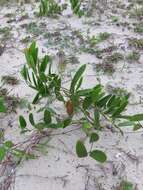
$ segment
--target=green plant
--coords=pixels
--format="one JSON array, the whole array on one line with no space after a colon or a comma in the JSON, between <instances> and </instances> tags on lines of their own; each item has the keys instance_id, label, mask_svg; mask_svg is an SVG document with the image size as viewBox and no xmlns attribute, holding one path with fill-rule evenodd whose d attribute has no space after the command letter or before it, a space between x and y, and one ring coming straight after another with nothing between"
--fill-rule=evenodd
<instances>
[{"instance_id":1,"label":"green plant","mask_svg":"<svg viewBox=\"0 0 143 190\"><path fill-rule=\"evenodd\" d=\"M8 90L6 88L0 87L0 97L4 100L6 109L7 111L7 113L16 112L16 108L20 105L20 98L18 97L13 96L15 95L10 95Z\"/></svg>"},{"instance_id":2,"label":"green plant","mask_svg":"<svg viewBox=\"0 0 143 190\"><path fill-rule=\"evenodd\" d=\"M120 184L118 189L121 190L134 190L133 184L130 182L126 181L122 181Z\"/></svg>"},{"instance_id":3,"label":"green plant","mask_svg":"<svg viewBox=\"0 0 143 190\"><path fill-rule=\"evenodd\" d=\"M104 62L106 63L102 63L96 64L96 68L97 72L100 72L101 71L105 73L110 74L114 73L115 71L114 65L112 63Z\"/></svg>"},{"instance_id":4,"label":"green plant","mask_svg":"<svg viewBox=\"0 0 143 190\"><path fill-rule=\"evenodd\" d=\"M71 8L74 14L79 16L79 17L83 16L84 13L81 9L81 0L70 0Z\"/></svg>"},{"instance_id":5,"label":"green plant","mask_svg":"<svg viewBox=\"0 0 143 190\"><path fill-rule=\"evenodd\" d=\"M19 83L19 81L16 77L8 75L4 75L4 77L3 75L1 81L5 84L14 85L18 85Z\"/></svg>"},{"instance_id":6,"label":"green plant","mask_svg":"<svg viewBox=\"0 0 143 190\"><path fill-rule=\"evenodd\" d=\"M116 63L121 60L123 60L123 58L124 58L122 54L118 52L116 52L111 55L107 55L109 56L104 57L104 62L109 63Z\"/></svg>"},{"instance_id":7,"label":"green plant","mask_svg":"<svg viewBox=\"0 0 143 190\"><path fill-rule=\"evenodd\" d=\"M132 61L138 61L140 59L140 55L139 52L135 51L132 52L127 55L127 60Z\"/></svg>"},{"instance_id":8,"label":"green plant","mask_svg":"<svg viewBox=\"0 0 143 190\"><path fill-rule=\"evenodd\" d=\"M133 9L130 14L131 17L133 17L141 19L143 15L143 6L141 6L137 7L133 8Z\"/></svg>"},{"instance_id":9,"label":"green plant","mask_svg":"<svg viewBox=\"0 0 143 190\"><path fill-rule=\"evenodd\" d=\"M104 32L102 33L100 33L96 36L92 36L89 40L89 41L91 45L92 46L96 45L101 42L106 40L110 37L110 33Z\"/></svg>"},{"instance_id":10,"label":"green plant","mask_svg":"<svg viewBox=\"0 0 143 190\"><path fill-rule=\"evenodd\" d=\"M30 22L29 24L25 24L21 26L24 27L29 34L32 34L36 36L41 35L41 33L43 33L45 29L44 27L43 29L43 25L41 26L42 25L37 25L37 23L35 22Z\"/></svg>"},{"instance_id":11,"label":"green plant","mask_svg":"<svg viewBox=\"0 0 143 190\"><path fill-rule=\"evenodd\" d=\"M57 14L60 14L62 10L62 7L57 4L54 0L41 0L41 2L39 8L39 16L49 16Z\"/></svg>"},{"instance_id":12,"label":"green plant","mask_svg":"<svg viewBox=\"0 0 143 190\"><path fill-rule=\"evenodd\" d=\"M128 104L129 95L122 96L118 96L110 94L106 94L102 85L98 84L94 87L89 89L81 89L81 86L83 78L82 76L85 70L86 65L82 65L78 70L74 76L71 82L69 89L62 87L61 79L59 75L52 72L52 65L50 62L50 58L46 55L43 59L39 59L38 54L38 49L34 41L29 48L25 52L27 63L24 67L21 73L29 87L33 88L37 93L33 101L34 105L43 98L49 100L45 107L40 109L40 111L43 111L43 119L39 122L35 122L33 113L29 113L29 120L34 129L35 129L41 133L47 129L51 128L52 129L64 128L74 124L78 124L83 130L86 134L89 139L89 143L91 144L91 148L88 152L83 142L80 140L77 141L76 148L77 155L80 157L85 157L88 155L96 160L103 163L106 159L105 153L100 150L93 148L93 143L99 139L99 131L102 131L103 127L100 123L103 118L122 133L123 133L120 127L131 125L131 126L135 126L139 125L142 127L139 121L143 120L143 114L138 114L133 116L123 115L122 113L125 111ZM66 109L67 115L66 117L62 118L61 113L57 113L57 111L52 109L51 104L56 100L61 101ZM28 128L26 119L22 115L19 117L19 121L22 134L32 130ZM81 117L77 120L75 116L79 112Z\"/></svg>"},{"instance_id":13,"label":"green plant","mask_svg":"<svg viewBox=\"0 0 143 190\"><path fill-rule=\"evenodd\" d=\"M44 146L47 141L43 144L41 142L42 138L50 137L49 129L55 130L59 129L63 129L72 125L77 125L80 126L74 130L81 129L86 135L90 148L88 151L84 143L81 139L77 141L76 146L76 152L79 158L81 158L89 156L95 160L102 163L106 161L107 157L105 153L97 148L95 149L93 145L95 143L100 139L99 133L106 127L106 123L110 124L118 130L123 134L121 127L129 126L133 126L135 131L143 127L140 122L143 120L143 114L137 114L132 116L123 114L127 107L129 95L124 95L106 94L102 85L98 83L95 87L86 89L81 89L82 82L83 78L83 74L86 68L86 65L82 65L75 74L70 84L69 90L64 87L63 88L60 76L52 71L52 65L50 59L50 57L46 55L41 59L38 56L38 49L35 42L33 42L30 47L25 50L25 55L27 63L22 69L21 73L29 87L33 88L37 93L33 101L33 104L37 104L43 97L46 101L45 106L38 109L37 113L42 112L43 116L39 121L35 121L35 118L31 110L29 114L29 121L32 127L32 128L28 126L27 121L22 114L19 117L19 126L21 130L21 133L32 132L32 142L31 139L31 135L28 139L21 143L15 144L10 141L4 141L0 148L0 159L1 161L9 159L9 154L16 161L16 165L20 163L24 159L33 159L37 157L32 151L39 151ZM67 115L63 117L62 113L53 108L52 105L56 102L54 100L63 102L63 106L66 108ZM2 98L0 101L0 107L2 113L6 111ZM100 125L104 117L105 122L105 126ZM59 135L57 133L50 135ZM76 115L78 112L78 120Z\"/></svg>"},{"instance_id":14,"label":"green plant","mask_svg":"<svg viewBox=\"0 0 143 190\"><path fill-rule=\"evenodd\" d=\"M143 39L141 38L142 39L133 38L131 39L129 39L129 45L131 46L139 49L143 49Z\"/></svg>"},{"instance_id":15,"label":"green plant","mask_svg":"<svg viewBox=\"0 0 143 190\"><path fill-rule=\"evenodd\" d=\"M143 23L139 23L139 25L138 23L134 29L135 32L139 33L143 33Z\"/></svg>"},{"instance_id":16,"label":"green plant","mask_svg":"<svg viewBox=\"0 0 143 190\"><path fill-rule=\"evenodd\" d=\"M11 28L9 27L4 27L0 28L0 35L2 35L2 41L6 41L5 40L10 38L12 34L11 33Z\"/></svg>"},{"instance_id":17,"label":"green plant","mask_svg":"<svg viewBox=\"0 0 143 190\"><path fill-rule=\"evenodd\" d=\"M111 19L113 23L118 22L119 21L119 17L117 16L111 16Z\"/></svg>"}]
</instances>

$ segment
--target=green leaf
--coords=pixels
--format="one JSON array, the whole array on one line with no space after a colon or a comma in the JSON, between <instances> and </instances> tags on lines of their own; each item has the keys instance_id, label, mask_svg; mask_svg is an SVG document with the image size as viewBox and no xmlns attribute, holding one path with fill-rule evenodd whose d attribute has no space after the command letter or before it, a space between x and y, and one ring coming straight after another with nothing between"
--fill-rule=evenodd
<instances>
[{"instance_id":1,"label":"green leaf","mask_svg":"<svg viewBox=\"0 0 143 190\"><path fill-rule=\"evenodd\" d=\"M38 93L37 93L33 100L32 104L37 104L39 99L40 94Z\"/></svg>"},{"instance_id":2,"label":"green leaf","mask_svg":"<svg viewBox=\"0 0 143 190\"><path fill-rule=\"evenodd\" d=\"M45 110L44 115L44 122L47 124L51 123L52 120L50 111L49 110Z\"/></svg>"},{"instance_id":3,"label":"green leaf","mask_svg":"<svg viewBox=\"0 0 143 190\"><path fill-rule=\"evenodd\" d=\"M128 121L124 122L118 124L119 127L131 126L135 125L133 124L135 123Z\"/></svg>"},{"instance_id":4,"label":"green leaf","mask_svg":"<svg viewBox=\"0 0 143 190\"><path fill-rule=\"evenodd\" d=\"M34 126L35 125L34 118L32 113L30 113L29 116L29 120L32 126L33 125Z\"/></svg>"},{"instance_id":5,"label":"green leaf","mask_svg":"<svg viewBox=\"0 0 143 190\"><path fill-rule=\"evenodd\" d=\"M47 77L44 72L41 72L40 75L40 80L43 82L47 82Z\"/></svg>"},{"instance_id":6,"label":"green leaf","mask_svg":"<svg viewBox=\"0 0 143 190\"><path fill-rule=\"evenodd\" d=\"M27 77L28 79L27 74L27 69L25 65L24 66L22 70L21 69L21 74L23 78L27 81Z\"/></svg>"},{"instance_id":7,"label":"green leaf","mask_svg":"<svg viewBox=\"0 0 143 190\"><path fill-rule=\"evenodd\" d=\"M92 98L89 96L85 97L85 98L83 102L82 106L85 111L87 109L91 106L92 102Z\"/></svg>"},{"instance_id":8,"label":"green leaf","mask_svg":"<svg viewBox=\"0 0 143 190\"><path fill-rule=\"evenodd\" d=\"M33 72L32 73L32 77L35 87L37 87L37 84L35 76Z\"/></svg>"},{"instance_id":9,"label":"green leaf","mask_svg":"<svg viewBox=\"0 0 143 190\"><path fill-rule=\"evenodd\" d=\"M90 152L90 157L91 157L97 161L103 163L107 160L107 157L105 153L99 150L94 150Z\"/></svg>"},{"instance_id":10,"label":"green leaf","mask_svg":"<svg viewBox=\"0 0 143 190\"><path fill-rule=\"evenodd\" d=\"M6 153L6 149L4 147L0 147L0 161L2 161L5 157Z\"/></svg>"},{"instance_id":11,"label":"green leaf","mask_svg":"<svg viewBox=\"0 0 143 190\"><path fill-rule=\"evenodd\" d=\"M43 59L41 63L40 70L41 72L45 72L46 69L49 62L49 56L47 54Z\"/></svg>"},{"instance_id":12,"label":"green leaf","mask_svg":"<svg viewBox=\"0 0 143 190\"><path fill-rule=\"evenodd\" d=\"M88 122L84 122L82 126L82 129L86 134L88 137L90 134L90 130L92 127L90 123Z\"/></svg>"},{"instance_id":13,"label":"green leaf","mask_svg":"<svg viewBox=\"0 0 143 190\"><path fill-rule=\"evenodd\" d=\"M112 117L116 117L122 113L125 109L128 104L128 100L126 99L124 99L121 103L121 105L117 108L119 109L115 109L117 110L112 114Z\"/></svg>"},{"instance_id":14,"label":"green leaf","mask_svg":"<svg viewBox=\"0 0 143 190\"><path fill-rule=\"evenodd\" d=\"M142 128L142 125L141 124L138 124L134 125L134 126L133 130L136 131Z\"/></svg>"},{"instance_id":15,"label":"green leaf","mask_svg":"<svg viewBox=\"0 0 143 190\"><path fill-rule=\"evenodd\" d=\"M65 102L64 98L60 92L61 91L57 91L55 88L55 93L57 100L62 101L60 102Z\"/></svg>"},{"instance_id":16,"label":"green leaf","mask_svg":"<svg viewBox=\"0 0 143 190\"><path fill-rule=\"evenodd\" d=\"M4 99L2 98L0 98L0 111L1 113L5 113L6 112L6 108L4 104Z\"/></svg>"},{"instance_id":17,"label":"green leaf","mask_svg":"<svg viewBox=\"0 0 143 190\"><path fill-rule=\"evenodd\" d=\"M85 145L80 141L77 141L76 148L76 152L79 158L87 157L88 153L87 155L87 152Z\"/></svg>"},{"instance_id":18,"label":"green leaf","mask_svg":"<svg viewBox=\"0 0 143 190\"><path fill-rule=\"evenodd\" d=\"M83 125L83 129L91 129L92 127L89 122L84 122Z\"/></svg>"},{"instance_id":19,"label":"green leaf","mask_svg":"<svg viewBox=\"0 0 143 190\"><path fill-rule=\"evenodd\" d=\"M95 142L99 140L99 135L96 133L92 133L90 137L90 143L91 143Z\"/></svg>"},{"instance_id":20,"label":"green leaf","mask_svg":"<svg viewBox=\"0 0 143 190\"><path fill-rule=\"evenodd\" d=\"M64 126L63 122L58 122L60 123L53 123L45 124L44 123L43 128L52 128L53 129L64 128Z\"/></svg>"},{"instance_id":21,"label":"green leaf","mask_svg":"<svg viewBox=\"0 0 143 190\"><path fill-rule=\"evenodd\" d=\"M63 128L65 128L70 125L71 121L72 121L71 118L68 118L63 121L63 126L64 124Z\"/></svg>"},{"instance_id":22,"label":"green leaf","mask_svg":"<svg viewBox=\"0 0 143 190\"><path fill-rule=\"evenodd\" d=\"M121 190L134 190L133 185L132 183L127 181L124 181L121 183L119 188L121 188Z\"/></svg>"},{"instance_id":23,"label":"green leaf","mask_svg":"<svg viewBox=\"0 0 143 190\"><path fill-rule=\"evenodd\" d=\"M81 86L83 79L83 77L81 77L77 85L76 90L77 91Z\"/></svg>"},{"instance_id":24,"label":"green leaf","mask_svg":"<svg viewBox=\"0 0 143 190\"><path fill-rule=\"evenodd\" d=\"M107 107L111 107L113 104L116 98L115 94L114 96L113 94L112 96L109 100L107 104Z\"/></svg>"},{"instance_id":25,"label":"green leaf","mask_svg":"<svg viewBox=\"0 0 143 190\"><path fill-rule=\"evenodd\" d=\"M86 68L86 65L82 65L79 69L74 76L72 81L71 84L70 89L70 93L73 94L75 90L75 87L77 83L80 79Z\"/></svg>"},{"instance_id":26,"label":"green leaf","mask_svg":"<svg viewBox=\"0 0 143 190\"><path fill-rule=\"evenodd\" d=\"M100 127L100 115L99 111L95 108L94 113L94 124L96 129L99 129Z\"/></svg>"},{"instance_id":27,"label":"green leaf","mask_svg":"<svg viewBox=\"0 0 143 190\"><path fill-rule=\"evenodd\" d=\"M20 127L21 129L25 129L27 125L26 121L23 116L19 116L19 121Z\"/></svg>"},{"instance_id":28,"label":"green leaf","mask_svg":"<svg viewBox=\"0 0 143 190\"><path fill-rule=\"evenodd\" d=\"M97 106L102 107L106 107L106 105L109 100L112 96L113 95L108 95L104 97L98 100L100 101L97 102Z\"/></svg>"},{"instance_id":29,"label":"green leaf","mask_svg":"<svg viewBox=\"0 0 143 190\"><path fill-rule=\"evenodd\" d=\"M38 48L36 48L36 43L37 42L33 41L29 49L29 52L32 57L34 61L35 66L36 65L38 56Z\"/></svg>"},{"instance_id":30,"label":"green leaf","mask_svg":"<svg viewBox=\"0 0 143 190\"><path fill-rule=\"evenodd\" d=\"M3 144L8 148L12 148L14 145L12 141L7 141Z\"/></svg>"},{"instance_id":31,"label":"green leaf","mask_svg":"<svg viewBox=\"0 0 143 190\"><path fill-rule=\"evenodd\" d=\"M96 104L99 100L100 99L101 99L104 94L104 92L102 92L103 87L99 84L98 85L94 87L91 95L92 97L92 101Z\"/></svg>"},{"instance_id":32,"label":"green leaf","mask_svg":"<svg viewBox=\"0 0 143 190\"><path fill-rule=\"evenodd\" d=\"M123 118L128 120L131 121L135 122L136 121L143 121L143 114L135 114L137 115L129 116L128 115L122 116L123 115L119 116L119 118Z\"/></svg>"},{"instance_id":33,"label":"green leaf","mask_svg":"<svg viewBox=\"0 0 143 190\"><path fill-rule=\"evenodd\" d=\"M83 89L85 90L80 90L76 92L78 96L89 96L92 91L92 89Z\"/></svg>"}]
</instances>

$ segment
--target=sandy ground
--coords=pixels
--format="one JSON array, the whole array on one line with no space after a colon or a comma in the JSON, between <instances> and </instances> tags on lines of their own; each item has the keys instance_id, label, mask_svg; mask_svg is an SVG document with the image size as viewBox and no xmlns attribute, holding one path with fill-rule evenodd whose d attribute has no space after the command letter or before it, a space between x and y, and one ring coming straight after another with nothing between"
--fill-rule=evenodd
<instances>
[{"instance_id":1,"label":"sandy ground","mask_svg":"<svg viewBox=\"0 0 143 190\"><path fill-rule=\"evenodd\" d=\"M10 27L10 34L7 38L3 38L1 33L1 44L5 45L4 51L0 57L0 76L7 75L14 75L20 80L20 84L14 87L7 86L11 94L23 98L27 98L30 102L36 92L27 87L20 75L20 71L25 62L23 50L33 39L37 41L38 46L40 49L41 55L47 53L52 56L55 64L57 65L59 61L58 52L62 50L64 51L68 59L63 76L65 83L71 78L70 77L79 66L86 63L88 65L84 81L84 86L94 86L99 80L106 88L110 86L123 88L131 93L129 109L126 112L135 114L143 112L143 106L142 102L143 96L143 49L138 49L140 56L139 61L127 61L125 57L132 50L128 43L128 38L143 38L143 34L135 33L132 27L132 23L136 22L136 19L129 18L126 14L128 10L127 6L131 3L124 0L122 2L108 1L108 4L99 1L97 11L93 12L93 16L80 18L71 15L70 10L65 11L58 19L50 18L36 18L33 14L33 10L36 10L37 4L19 6L15 4L0 6L0 29L7 26ZM136 190L143 190L143 131L132 132L132 129L124 129L124 136L118 133L112 133L109 131L102 132L100 140L95 146L107 152L108 160L105 164L99 164L95 161L88 158L82 159L78 159L75 153L75 145L77 140L85 135L80 131L75 131L67 135L61 135L56 138L52 138L48 144L47 151L48 155L41 155L38 159L34 160L26 161L16 169L16 178L12 188L15 190L89 190L117 190L118 183L124 179L130 181L136 186ZM101 72L97 72L96 65L103 61L103 57L99 60L95 54L88 53L81 50L82 42L79 44L79 38L72 32L78 31L85 39L87 35L91 36L99 34L101 32L107 32L111 34L108 40L99 44L98 48L105 48L114 45L118 48L112 50L120 52L124 55L124 59L115 64L115 72L111 74ZM22 113L27 115L27 110L23 109L18 109L16 114L10 114L0 118L1 128L5 128L5 138L13 140L17 142L25 137L19 135L18 122L17 123L18 116ZM118 15L120 26L110 21L111 15ZM36 23L36 26L26 29L26 25L31 22ZM20 41L28 36L29 40L26 44ZM49 38L43 37L50 33L54 33L53 37ZM71 64L71 59L74 55L79 62L74 61ZM13 15L11 18L5 16L9 13ZM23 19L20 15L29 15ZM105 4L104 10L99 9ZM54 39L57 31L57 40ZM61 109L59 104L56 109ZM12 127L7 126L11 123Z\"/></svg>"}]
</instances>

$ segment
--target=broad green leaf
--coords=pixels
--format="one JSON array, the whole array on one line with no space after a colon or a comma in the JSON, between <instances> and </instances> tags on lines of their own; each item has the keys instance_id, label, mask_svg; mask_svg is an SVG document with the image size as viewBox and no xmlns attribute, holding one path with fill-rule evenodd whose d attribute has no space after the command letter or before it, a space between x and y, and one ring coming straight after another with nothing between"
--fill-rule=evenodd
<instances>
[{"instance_id":1,"label":"broad green leaf","mask_svg":"<svg viewBox=\"0 0 143 190\"><path fill-rule=\"evenodd\" d=\"M27 125L26 121L23 116L19 116L19 121L20 127L21 129L25 129Z\"/></svg>"},{"instance_id":2,"label":"broad green leaf","mask_svg":"<svg viewBox=\"0 0 143 190\"><path fill-rule=\"evenodd\" d=\"M79 158L87 157L88 154L85 146L83 143L82 141L81 143L80 139L78 142L77 140L76 147L76 152Z\"/></svg>"},{"instance_id":3,"label":"broad green leaf","mask_svg":"<svg viewBox=\"0 0 143 190\"><path fill-rule=\"evenodd\" d=\"M117 96L113 95L112 96L109 100L107 104L107 107L111 107L113 105L114 101L116 98L116 97Z\"/></svg>"},{"instance_id":4,"label":"broad green leaf","mask_svg":"<svg viewBox=\"0 0 143 190\"><path fill-rule=\"evenodd\" d=\"M102 107L106 107L106 105L109 100L110 98L111 100L112 95L108 95L104 97L98 100L100 101L97 102L97 106Z\"/></svg>"},{"instance_id":5,"label":"broad green leaf","mask_svg":"<svg viewBox=\"0 0 143 190\"><path fill-rule=\"evenodd\" d=\"M105 153L99 150L94 150L90 152L90 157L91 157L97 161L103 163L107 160L107 157Z\"/></svg>"},{"instance_id":6,"label":"broad green leaf","mask_svg":"<svg viewBox=\"0 0 143 190\"><path fill-rule=\"evenodd\" d=\"M100 99L104 96L105 93L102 91L103 88L100 84L96 86L93 88L92 95L91 93L93 103L97 104L97 103L99 100Z\"/></svg>"},{"instance_id":7,"label":"broad green leaf","mask_svg":"<svg viewBox=\"0 0 143 190\"><path fill-rule=\"evenodd\" d=\"M44 122L47 124L51 123L52 120L50 111L49 110L45 110L44 115Z\"/></svg>"},{"instance_id":8,"label":"broad green leaf","mask_svg":"<svg viewBox=\"0 0 143 190\"><path fill-rule=\"evenodd\" d=\"M116 117L122 113L124 111L125 111L126 106L127 108L128 102L128 98L127 97L123 97L125 98L121 99L121 101L120 105L112 115L112 117Z\"/></svg>"},{"instance_id":9,"label":"broad green leaf","mask_svg":"<svg viewBox=\"0 0 143 190\"><path fill-rule=\"evenodd\" d=\"M74 93L77 82L79 81L86 68L86 65L82 65L79 69L74 76L72 81L71 84L70 89L70 93L73 94Z\"/></svg>"},{"instance_id":10,"label":"broad green leaf","mask_svg":"<svg viewBox=\"0 0 143 190\"><path fill-rule=\"evenodd\" d=\"M0 148L0 161L1 161L5 158L6 154L6 150L2 145Z\"/></svg>"},{"instance_id":11,"label":"broad green leaf","mask_svg":"<svg viewBox=\"0 0 143 190\"><path fill-rule=\"evenodd\" d=\"M90 137L90 143L91 143L95 142L99 140L99 135L96 133L92 133Z\"/></svg>"}]
</instances>

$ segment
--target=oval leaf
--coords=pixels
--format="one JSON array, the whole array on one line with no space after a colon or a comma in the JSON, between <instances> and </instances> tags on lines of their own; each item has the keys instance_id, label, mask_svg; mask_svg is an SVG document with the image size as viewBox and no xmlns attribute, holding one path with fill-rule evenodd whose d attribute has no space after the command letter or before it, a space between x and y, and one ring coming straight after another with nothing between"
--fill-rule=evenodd
<instances>
[{"instance_id":1,"label":"oval leaf","mask_svg":"<svg viewBox=\"0 0 143 190\"><path fill-rule=\"evenodd\" d=\"M107 157L105 153L99 150L94 150L90 152L90 157L91 157L97 161L103 163L107 160Z\"/></svg>"},{"instance_id":2,"label":"oval leaf","mask_svg":"<svg viewBox=\"0 0 143 190\"><path fill-rule=\"evenodd\" d=\"M21 129L25 129L27 124L23 116L19 116L19 120L20 126Z\"/></svg>"},{"instance_id":3,"label":"oval leaf","mask_svg":"<svg viewBox=\"0 0 143 190\"><path fill-rule=\"evenodd\" d=\"M76 152L79 158L82 158L87 156L87 151L85 146L81 141L77 141L76 148Z\"/></svg>"},{"instance_id":4,"label":"oval leaf","mask_svg":"<svg viewBox=\"0 0 143 190\"><path fill-rule=\"evenodd\" d=\"M51 119L52 121L51 116L51 115L50 111L46 110L45 109L44 116L44 122L47 124L51 123Z\"/></svg>"},{"instance_id":5,"label":"oval leaf","mask_svg":"<svg viewBox=\"0 0 143 190\"><path fill-rule=\"evenodd\" d=\"M92 133L90 137L90 143L91 143L95 142L99 140L99 135L96 133Z\"/></svg>"},{"instance_id":6,"label":"oval leaf","mask_svg":"<svg viewBox=\"0 0 143 190\"><path fill-rule=\"evenodd\" d=\"M33 125L34 126L35 125L34 118L32 113L30 113L29 116L29 120L32 126Z\"/></svg>"}]
</instances>

